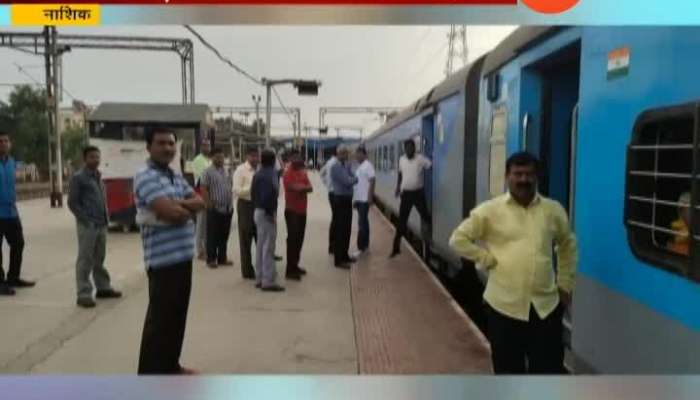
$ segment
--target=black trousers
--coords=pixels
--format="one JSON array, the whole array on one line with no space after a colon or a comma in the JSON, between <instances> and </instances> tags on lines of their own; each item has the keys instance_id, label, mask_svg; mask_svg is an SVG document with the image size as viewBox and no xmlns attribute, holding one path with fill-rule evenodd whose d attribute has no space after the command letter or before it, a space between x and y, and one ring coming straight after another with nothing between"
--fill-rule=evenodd
<instances>
[{"instance_id":1,"label":"black trousers","mask_svg":"<svg viewBox=\"0 0 700 400\"><path fill-rule=\"evenodd\" d=\"M407 225L411 210L415 206L420 215L422 222L422 229L427 229L430 225L430 216L427 208L424 191L423 189L412 191L404 191L401 193L400 204L399 219L393 243L393 251L400 251L400 245L401 237L404 236L407 229Z\"/></svg>"},{"instance_id":2,"label":"black trousers","mask_svg":"<svg viewBox=\"0 0 700 400\"><path fill-rule=\"evenodd\" d=\"M22 257L24 246L23 229L19 218L12 218L10 219L0 218L0 282L4 282L6 277L8 282L19 279L21 270ZM10 249L9 254L9 266L7 276L5 276L5 272L2 266L3 264L2 246L3 238L7 241Z\"/></svg>"},{"instance_id":3,"label":"black trousers","mask_svg":"<svg viewBox=\"0 0 700 400\"><path fill-rule=\"evenodd\" d=\"M359 251L365 251L369 247L370 233L369 221L368 217L369 209L369 202L355 202L355 207L358 213L358 225L357 246Z\"/></svg>"},{"instance_id":4,"label":"black trousers","mask_svg":"<svg viewBox=\"0 0 700 400\"><path fill-rule=\"evenodd\" d=\"M251 248L252 243L255 238L254 207L252 201L239 199L237 203L238 220L239 245L241 264L241 272L243 277L251 279L255 278L255 273L252 262Z\"/></svg>"},{"instance_id":5,"label":"black trousers","mask_svg":"<svg viewBox=\"0 0 700 400\"><path fill-rule=\"evenodd\" d=\"M563 308L560 304L556 309L545 318L541 320L532 306L530 312L529 321L522 321L511 318L500 313L488 306L488 335L491 345L493 366L495 374L561 374L565 372L563 365L564 352L563 341L563 326L562 322Z\"/></svg>"},{"instance_id":6,"label":"black trousers","mask_svg":"<svg viewBox=\"0 0 700 400\"><path fill-rule=\"evenodd\" d=\"M232 218L232 213L222 213L215 210L207 210L207 237L206 241L207 251L207 262L217 262L222 263L228 260L227 257L227 248Z\"/></svg>"},{"instance_id":7,"label":"black trousers","mask_svg":"<svg viewBox=\"0 0 700 400\"><path fill-rule=\"evenodd\" d=\"M287 262L286 273L291 273L299 269L299 264L300 256L303 245L307 218L306 214L301 214L288 209L285 209L285 217L288 235L287 236Z\"/></svg>"},{"instance_id":8,"label":"black trousers","mask_svg":"<svg viewBox=\"0 0 700 400\"><path fill-rule=\"evenodd\" d=\"M180 368L179 360L181 353L184 337L191 289L192 267L192 260L170 266L148 270L149 288L149 302L143 330L138 369L138 374L175 374L179 372Z\"/></svg>"},{"instance_id":9,"label":"black trousers","mask_svg":"<svg viewBox=\"0 0 700 400\"><path fill-rule=\"evenodd\" d=\"M348 261L350 258L348 253L352 226L352 196L346 196L334 195L335 211L335 220L334 251L334 260L336 265L341 264Z\"/></svg>"},{"instance_id":10,"label":"black trousers","mask_svg":"<svg viewBox=\"0 0 700 400\"><path fill-rule=\"evenodd\" d=\"M331 209L331 220L329 230L329 253L334 253L335 249L334 243L335 241L335 231L336 227L335 206L334 200L335 198L334 194L329 192L328 196Z\"/></svg>"}]
</instances>

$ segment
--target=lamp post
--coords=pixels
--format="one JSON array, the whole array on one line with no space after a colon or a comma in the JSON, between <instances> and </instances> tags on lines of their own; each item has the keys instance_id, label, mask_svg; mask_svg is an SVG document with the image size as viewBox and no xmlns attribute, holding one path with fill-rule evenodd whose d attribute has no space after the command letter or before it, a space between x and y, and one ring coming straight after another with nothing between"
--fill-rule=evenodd
<instances>
[{"instance_id":1,"label":"lamp post","mask_svg":"<svg viewBox=\"0 0 700 400\"><path fill-rule=\"evenodd\" d=\"M274 85L290 84L295 86L299 95L303 96L306 95L311 95L316 96L318 93L318 89L321 85L322 82L310 80L288 79L273 80L265 78L261 79L266 88L266 137L265 139L266 147L270 148L271 136L271 129L270 125L271 121L271 92Z\"/></svg>"}]
</instances>

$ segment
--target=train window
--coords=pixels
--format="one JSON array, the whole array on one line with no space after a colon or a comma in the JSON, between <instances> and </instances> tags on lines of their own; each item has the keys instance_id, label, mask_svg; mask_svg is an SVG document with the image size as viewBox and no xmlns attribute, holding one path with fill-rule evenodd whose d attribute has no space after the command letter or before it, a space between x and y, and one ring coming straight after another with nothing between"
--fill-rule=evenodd
<instances>
[{"instance_id":1,"label":"train window","mask_svg":"<svg viewBox=\"0 0 700 400\"><path fill-rule=\"evenodd\" d=\"M491 125L490 150L490 180L489 187L491 196L495 197L505 192L505 182L506 146L507 114L507 110L503 105L493 110Z\"/></svg>"},{"instance_id":2,"label":"train window","mask_svg":"<svg viewBox=\"0 0 700 400\"><path fill-rule=\"evenodd\" d=\"M642 114L636 123L627 155L625 218L629 244L635 256L651 264L695 280L700 280L700 271L693 267L693 259L698 256L698 245L700 233L697 229L699 220L697 177L700 170L698 156L698 107L695 103L648 111Z\"/></svg>"}]
</instances>

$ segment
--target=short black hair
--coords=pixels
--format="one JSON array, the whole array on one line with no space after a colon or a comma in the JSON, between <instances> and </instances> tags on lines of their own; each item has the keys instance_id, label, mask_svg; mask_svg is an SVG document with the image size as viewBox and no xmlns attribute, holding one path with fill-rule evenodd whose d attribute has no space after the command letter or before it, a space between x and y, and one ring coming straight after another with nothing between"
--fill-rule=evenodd
<instances>
[{"instance_id":1,"label":"short black hair","mask_svg":"<svg viewBox=\"0 0 700 400\"><path fill-rule=\"evenodd\" d=\"M535 170L537 171L539 167L539 161L535 155L525 151L517 152L513 154L507 159L506 164L506 173L509 173L512 166L534 166Z\"/></svg>"},{"instance_id":2,"label":"short black hair","mask_svg":"<svg viewBox=\"0 0 700 400\"><path fill-rule=\"evenodd\" d=\"M256 154L258 153L258 149L259 148L250 146L246 149L246 153L247 155Z\"/></svg>"},{"instance_id":3,"label":"short black hair","mask_svg":"<svg viewBox=\"0 0 700 400\"><path fill-rule=\"evenodd\" d=\"M416 146L414 145L416 145L414 140L412 139L408 139L404 141L404 146L410 145L414 147Z\"/></svg>"},{"instance_id":4,"label":"short black hair","mask_svg":"<svg viewBox=\"0 0 700 400\"><path fill-rule=\"evenodd\" d=\"M367 153L366 149L362 146L361 146L356 149L356 152L362 153L363 155L367 155Z\"/></svg>"},{"instance_id":5,"label":"short black hair","mask_svg":"<svg viewBox=\"0 0 700 400\"><path fill-rule=\"evenodd\" d=\"M0 129L0 136L5 136L10 137L10 136L9 132L1 128Z\"/></svg>"},{"instance_id":6,"label":"short black hair","mask_svg":"<svg viewBox=\"0 0 700 400\"><path fill-rule=\"evenodd\" d=\"M276 156L274 152L271 150L267 149L262 151L261 156L261 163L263 167L267 167L274 166L276 160Z\"/></svg>"},{"instance_id":7,"label":"short black hair","mask_svg":"<svg viewBox=\"0 0 700 400\"><path fill-rule=\"evenodd\" d=\"M287 156L288 158L296 155L301 155L300 151L296 149L293 149L287 152Z\"/></svg>"},{"instance_id":8,"label":"short black hair","mask_svg":"<svg viewBox=\"0 0 700 400\"><path fill-rule=\"evenodd\" d=\"M218 147L213 147L210 152L210 155L223 154L224 152L222 148Z\"/></svg>"},{"instance_id":9,"label":"short black hair","mask_svg":"<svg viewBox=\"0 0 700 400\"><path fill-rule=\"evenodd\" d=\"M90 145L83 148L82 155L83 153L83 159L85 159L89 153L94 152L100 152L100 149L95 146Z\"/></svg>"},{"instance_id":10,"label":"short black hair","mask_svg":"<svg viewBox=\"0 0 700 400\"><path fill-rule=\"evenodd\" d=\"M163 126L152 126L145 129L145 137L147 145L151 145L156 134L172 134L177 142L177 136L173 129Z\"/></svg>"}]
</instances>

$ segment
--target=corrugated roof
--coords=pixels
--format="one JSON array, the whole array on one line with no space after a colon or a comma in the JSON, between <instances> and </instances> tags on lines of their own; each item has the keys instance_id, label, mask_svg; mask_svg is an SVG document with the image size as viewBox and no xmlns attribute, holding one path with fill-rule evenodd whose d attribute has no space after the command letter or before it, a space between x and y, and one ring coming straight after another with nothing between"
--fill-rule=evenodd
<instances>
[{"instance_id":1,"label":"corrugated roof","mask_svg":"<svg viewBox=\"0 0 700 400\"><path fill-rule=\"evenodd\" d=\"M187 104L141 103L108 103L101 103L88 117L88 121L99 122L124 122L157 123L198 124L208 120L208 116L210 111L208 105L204 104Z\"/></svg>"}]
</instances>

